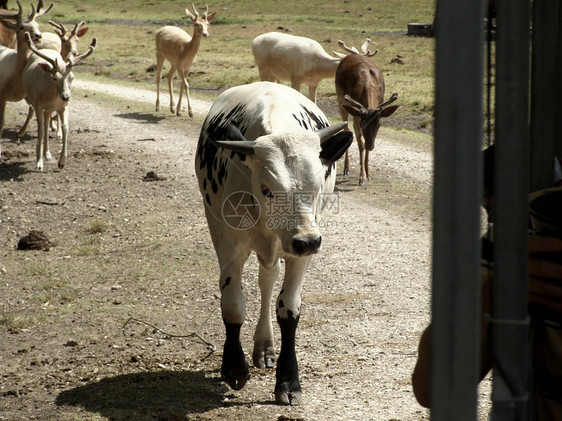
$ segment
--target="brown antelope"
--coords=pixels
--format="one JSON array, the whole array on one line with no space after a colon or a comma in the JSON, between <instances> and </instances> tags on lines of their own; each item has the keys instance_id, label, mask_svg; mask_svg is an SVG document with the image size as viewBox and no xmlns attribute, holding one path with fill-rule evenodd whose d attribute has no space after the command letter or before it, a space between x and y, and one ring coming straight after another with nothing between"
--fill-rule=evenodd
<instances>
[{"instance_id":1,"label":"brown antelope","mask_svg":"<svg viewBox=\"0 0 562 421\"><path fill-rule=\"evenodd\" d=\"M195 62L197 53L200 46L201 38L209 36L208 26L216 16L217 12L208 14L208 6L201 17L193 4L194 15L187 9L185 9L186 15L192 20L194 27L193 37L188 34L183 30L174 26L165 26L159 29L156 33L156 40L157 71L156 82L157 86L156 111L160 110L160 84L162 67L165 60L169 60L171 67L167 76L170 100L170 111L181 116L181 108L182 96L184 89L186 93L189 117L193 117L193 114L190 102L188 77L191 66ZM174 111L173 90L173 78L177 69L181 80L181 84L177 109Z\"/></svg>"},{"instance_id":2,"label":"brown antelope","mask_svg":"<svg viewBox=\"0 0 562 421\"><path fill-rule=\"evenodd\" d=\"M389 100L384 101L385 86L383 74L370 58L377 52L367 53L366 49L362 48L363 54L358 54L350 49L351 54L341 60L336 72L335 81L337 98L340 114L344 121L348 121L349 114L353 115L353 123L355 135L358 143L360 163L360 176L359 185L364 185L369 178L368 161L369 152L373 150L376 136L380 125L380 119L392 115L398 107L397 105L388 106L398 98L398 94L394 93ZM344 174L349 175L349 155L346 150L344 169Z\"/></svg>"}]
</instances>

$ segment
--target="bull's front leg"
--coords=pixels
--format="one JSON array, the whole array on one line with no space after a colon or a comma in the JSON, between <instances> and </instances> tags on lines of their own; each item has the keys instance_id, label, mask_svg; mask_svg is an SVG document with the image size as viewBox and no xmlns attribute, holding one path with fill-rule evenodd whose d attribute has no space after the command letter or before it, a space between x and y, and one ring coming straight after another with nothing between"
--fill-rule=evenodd
<instances>
[{"instance_id":1,"label":"bull's front leg","mask_svg":"<svg viewBox=\"0 0 562 421\"><path fill-rule=\"evenodd\" d=\"M221 269L221 273L219 285L221 292L221 308L223 320L226 331L226 337L224 345L221 372L222 379L232 388L236 390L243 388L249 378L249 366L244 353L240 340L240 331L245 318L245 302L242 290L241 280L242 276L242 269L247 256L236 255L232 256L232 251L237 249L234 247L230 249L230 254L223 254L219 251L219 261Z\"/></svg>"},{"instance_id":2,"label":"bull's front leg","mask_svg":"<svg viewBox=\"0 0 562 421\"><path fill-rule=\"evenodd\" d=\"M276 259L273 264L269 264L260 259L259 282L261 297L260 317L255 330L254 339L253 362L254 366L260 368L273 368L275 360L275 352L273 344L273 331L271 319L271 299L274 284L278 277L279 271L279 259Z\"/></svg>"},{"instance_id":3,"label":"bull's front leg","mask_svg":"<svg viewBox=\"0 0 562 421\"><path fill-rule=\"evenodd\" d=\"M299 378L297 357L295 348L296 330L300 316L301 296L303 277L311 258L311 256L296 258L286 258L286 266L284 283L277 300L277 319L281 332L281 349L277 364L275 393L276 403L284 405L300 405L302 401L302 392Z\"/></svg>"}]
</instances>

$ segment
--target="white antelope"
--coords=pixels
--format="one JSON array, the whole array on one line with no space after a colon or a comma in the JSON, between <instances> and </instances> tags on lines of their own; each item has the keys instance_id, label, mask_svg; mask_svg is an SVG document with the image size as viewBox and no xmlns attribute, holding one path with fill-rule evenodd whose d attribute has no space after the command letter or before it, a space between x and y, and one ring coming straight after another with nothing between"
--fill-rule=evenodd
<instances>
[{"instance_id":1,"label":"white antelope","mask_svg":"<svg viewBox=\"0 0 562 421\"><path fill-rule=\"evenodd\" d=\"M185 90L187 99L188 111L189 116L193 117L192 107L190 101L188 77L190 69L195 61L197 53L199 49L202 37L206 37L209 35L208 26L216 16L217 11L208 15L208 6L201 17L193 4L194 15L187 9L185 9L186 14L193 23L194 28L192 37L183 30L174 26L166 26L159 29L156 33L155 39L156 45L157 69L156 82L157 86L156 111L160 110L160 85L162 68L165 60L169 60L171 67L167 76L169 89L170 105L170 112L181 115L182 92ZM174 111L173 90L173 78L177 69L181 82L177 109Z\"/></svg>"},{"instance_id":2,"label":"white antelope","mask_svg":"<svg viewBox=\"0 0 562 421\"><path fill-rule=\"evenodd\" d=\"M48 11L41 12L41 10L44 6L42 0L39 0L36 8L32 5L32 12L28 15L27 19L19 21L20 26L21 25L24 32L30 32L35 41L37 40L36 35L40 33L38 24L35 22L35 18L40 16L39 13L45 14ZM17 37L15 28L3 25L0 25L0 46L4 46L15 49L17 45ZM13 15L13 13L6 9L0 9L0 15ZM7 18L8 22L16 23L17 19L13 18Z\"/></svg>"},{"instance_id":3,"label":"white antelope","mask_svg":"<svg viewBox=\"0 0 562 421\"><path fill-rule=\"evenodd\" d=\"M55 37L52 37L51 43L47 44L48 43L43 44L44 40L40 43L35 45L40 49L49 48L59 52L64 60L78 56L77 46L80 39L82 37L88 32L89 27L85 26L86 22L84 21L74 24L73 28L69 30L61 23L50 20L49 23L53 28L55 33ZM51 38L52 33L46 32L44 35L44 39L47 35Z\"/></svg>"},{"instance_id":4,"label":"white antelope","mask_svg":"<svg viewBox=\"0 0 562 421\"><path fill-rule=\"evenodd\" d=\"M275 32L258 35L252 42L252 50L259 72L261 81L277 82L284 80L291 82L291 87L299 91L302 84L307 84L309 88L309 99L316 103L316 94L319 83L325 78L334 78L341 57L331 57L317 41L304 37Z\"/></svg>"},{"instance_id":5,"label":"white antelope","mask_svg":"<svg viewBox=\"0 0 562 421\"><path fill-rule=\"evenodd\" d=\"M27 63L28 57L32 54L25 37L25 33L28 33L34 42L40 40L42 35L38 25L35 21L35 19L44 15L52 8L53 4L41 12L37 13L35 8L32 4L32 10L27 19L23 19L23 10L19 0L17 1L18 9L18 13L0 13L0 24L9 29L15 32L17 40L16 50L4 46L0 46L0 141L3 133L6 103L21 101L25 96L25 90L23 85L22 76L23 70Z\"/></svg>"},{"instance_id":6,"label":"white antelope","mask_svg":"<svg viewBox=\"0 0 562 421\"><path fill-rule=\"evenodd\" d=\"M33 42L38 49L51 49L60 53L64 62L69 58L74 58L78 55L77 46L80 38L85 35L89 28L84 26L86 22L82 21L75 24L72 30L68 31L63 24L50 20L49 22L54 28L55 33L44 32L40 42ZM30 105L28 109L28 114L23 125L16 135L18 142L26 133L30 122L33 117L34 113L33 107ZM57 137L62 138L62 133L61 122L57 117ZM55 119L51 119L51 129L54 129L54 123Z\"/></svg>"},{"instance_id":7,"label":"white antelope","mask_svg":"<svg viewBox=\"0 0 562 421\"><path fill-rule=\"evenodd\" d=\"M66 163L68 134L68 107L71 96L71 85L74 78L72 70L75 65L93 53L97 43L97 38L93 39L88 51L74 58L70 58L65 62L58 52L48 49L40 50L36 48L28 34L27 39L29 47L34 53L29 59L23 73L23 82L26 93L26 100L35 111L38 129L38 135L36 151L36 168L42 172L44 164L43 159L50 160L49 141L49 125L51 114L56 112L61 123L62 133L62 148L58 163L58 168L62 169Z\"/></svg>"}]
</instances>

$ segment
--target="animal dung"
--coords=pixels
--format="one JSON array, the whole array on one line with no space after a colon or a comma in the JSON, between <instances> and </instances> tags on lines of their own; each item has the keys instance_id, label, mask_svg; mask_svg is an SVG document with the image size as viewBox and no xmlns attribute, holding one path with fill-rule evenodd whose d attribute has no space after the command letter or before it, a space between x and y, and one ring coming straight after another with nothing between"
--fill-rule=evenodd
<instances>
[{"instance_id":1,"label":"animal dung","mask_svg":"<svg viewBox=\"0 0 562 421\"><path fill-rule=\"evenodd\" d=\"M150 171L143 177L143 181L161 181L166 180L166 177L162 176L159 176L156 172L152 171Z\"/></svg>"},{"instance_id":2,"label":"animal dung","mask_svg":"<svg viewBox=\"0 0 562 421\"><path fill-rule=\"evenodd\" d=\"M49 251L51 247L56 245L46 237L43 232L35 230L31 230L29 234L21 238L18 242L17 249L20 250L42 250Z\"/></svg>"}]
</instances>

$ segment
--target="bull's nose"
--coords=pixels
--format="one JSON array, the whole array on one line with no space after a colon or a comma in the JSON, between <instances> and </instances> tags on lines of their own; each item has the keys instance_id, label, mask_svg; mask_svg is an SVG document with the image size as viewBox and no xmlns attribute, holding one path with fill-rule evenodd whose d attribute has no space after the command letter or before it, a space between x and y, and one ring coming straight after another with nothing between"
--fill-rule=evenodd
<instances>
[{"instance_id":1,"label":"bull's nose","mask_svg":"<svg viewBox=\"0 0 562 421\"><path fill-rule=\"evenodd\" d=\"M318 236L311 239L293 239L293 249L296 255L308 255L313 254L319 251L321 245L322 237Z\"/></svg>"}]
</instances>

